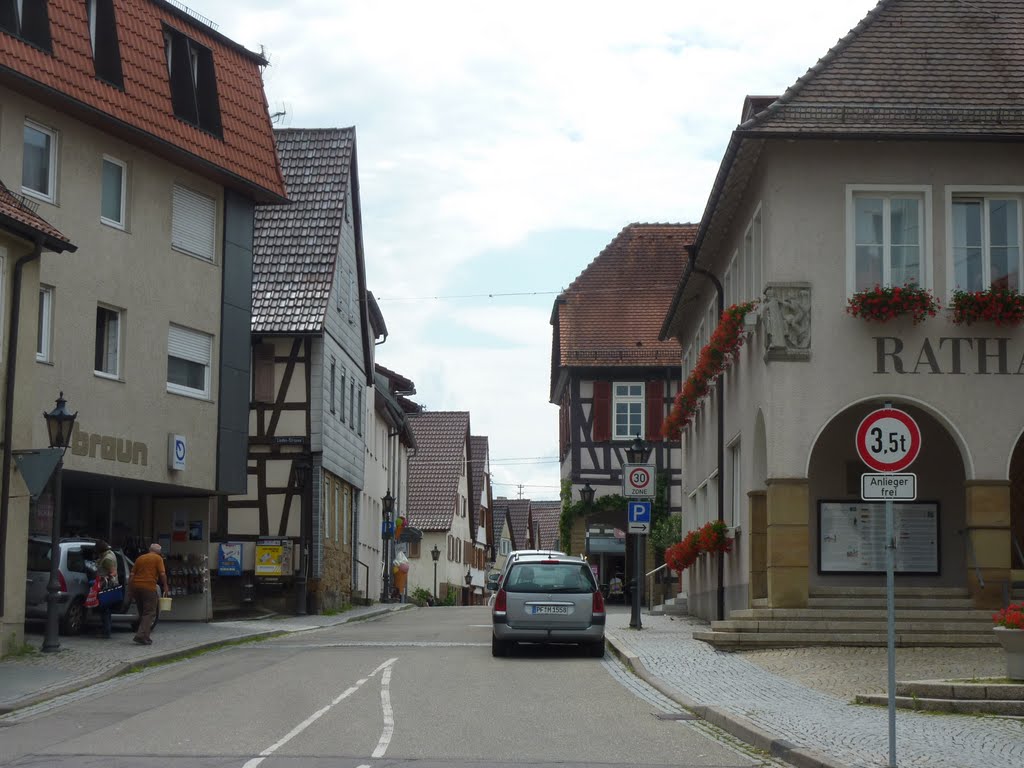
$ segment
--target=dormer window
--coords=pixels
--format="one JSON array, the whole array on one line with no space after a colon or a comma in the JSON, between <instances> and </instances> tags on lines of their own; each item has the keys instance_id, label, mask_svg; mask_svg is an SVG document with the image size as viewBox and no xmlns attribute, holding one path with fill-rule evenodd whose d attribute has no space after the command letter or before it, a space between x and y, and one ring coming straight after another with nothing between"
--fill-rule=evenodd
<instances>
[{"instance_id":1,"label":"dormer window","mask_svg":"<svg viewBox=\"0 0 1024 768\"><path fill-rule=\"evenodd\" d=\"M90 39L93 54L96 77L122 90L124 86L113 0L86 0Z\"/></svg>"},{"instance_id":2,"label":"dormer window","mask_svg":"<svg viewBox=\"0 0 1024 768\"><path fill-rule=\"evenodd\" d=\"M177 117L210 133L221 136L222 132L214 64L212 51L177 30L165 25L164 30L165 55L168 69L173 110Z\"/></svg>"},{"instance_id":3,"label":"dormer window","mask_svg":"<svg viewBox=\"0 0 1024 768\"><path fill-rule=\"evenodd\" d=\"M52 47L49 21L48 16L48 0L0 0L0 28L21 39L51 53Z\"/></svg>"}]
</instances>

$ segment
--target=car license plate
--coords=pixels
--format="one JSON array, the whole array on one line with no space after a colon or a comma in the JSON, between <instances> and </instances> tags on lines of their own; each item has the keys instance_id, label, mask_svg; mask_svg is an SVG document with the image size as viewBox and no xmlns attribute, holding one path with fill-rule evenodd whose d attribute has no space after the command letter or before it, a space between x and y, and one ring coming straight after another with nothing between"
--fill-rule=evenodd
<instances>
[{"instance_id":1,"label":"car license plate","mask_svg":"<svg viewBox=\"0 0 1024 768\"><path fill-rule=\"evenodd\" d=\"M531 607L533 615L542 614L550 614L567 615L569 612L569 606L563 605L535 605Z\"/></svg>"}]
</instances>

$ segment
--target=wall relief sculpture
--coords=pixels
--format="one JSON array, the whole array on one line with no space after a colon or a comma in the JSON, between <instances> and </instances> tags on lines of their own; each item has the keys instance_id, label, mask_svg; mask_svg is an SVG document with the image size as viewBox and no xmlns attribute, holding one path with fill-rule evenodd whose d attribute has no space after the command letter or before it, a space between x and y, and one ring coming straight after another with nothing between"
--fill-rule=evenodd
<instances>
[{"instance_id":1,"label":"wall relief sculpture","mask_svg":"<svg viewBox=\"0 0 1024 768\"><path fill-rule=\"evenodd\" d=\"M811 343L811 289L809 283L770 283L765 290L764 307L763 311L765 323L765 359L783 361L806 361L810 359Z\"/></svg>"}]
</instances>

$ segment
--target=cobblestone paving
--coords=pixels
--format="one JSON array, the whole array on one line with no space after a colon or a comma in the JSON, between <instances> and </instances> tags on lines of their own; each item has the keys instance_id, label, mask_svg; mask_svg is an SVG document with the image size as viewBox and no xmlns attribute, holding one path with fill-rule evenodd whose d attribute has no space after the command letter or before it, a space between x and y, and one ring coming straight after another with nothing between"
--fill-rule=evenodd
<instances>
[{"instance_id":1,"label":"cobblestone paving","mask_svg":"<svg viewBox=\"0 0 1024 768\"><path fill-rule=\"evenodd\" d=\"M855 695L868 693L883 694L887 693L887 652L885 648L838 648L820 647L771 650L743 651L742 657L768 672L779 675L819 691L852 701ZM991 678L1006 676L1005 661L1002 648L896 648L896 672L898 681Z\"/></svg>"},{"instance_id":2,"label":"cobblestone paving","mask_svg":"<svg viewBox=\"0 0 1024 768\"><path fill-rule=\"evenodd\" d=\"M822 753L855 768L875 768L888 764L888 717L885 709L852 705L843 697L812 688L762 667L743 654L721 652L692 638L692 631L707 626L703 621L685 617L645 616L641 633L628 629L628 616L610 615L607 633L614 642L637 656L651 674L695 704L716 706L748 721L774 736ZM1024 720L946 715L939 716L899 711L897 715L897 756L900 767L955 768L1020 768L1024 763ZM816 649L805 649L803 653L790 655L789 667L817 665ZM846 690L851 683L838 684L840 664L833 662L831 688ZM863 663L871 663L870 655L864 654ZM881 675L885 676L883 652Z\"/></svg>"}]
</instances>

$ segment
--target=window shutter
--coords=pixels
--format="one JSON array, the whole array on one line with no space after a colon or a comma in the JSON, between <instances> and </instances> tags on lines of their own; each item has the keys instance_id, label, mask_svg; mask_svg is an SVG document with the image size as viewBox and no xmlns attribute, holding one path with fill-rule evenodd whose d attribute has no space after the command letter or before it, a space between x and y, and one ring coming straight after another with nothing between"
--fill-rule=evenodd
<instances>
[{"instance_id":1,"label":"window shutter","mask_svg":"<svg viewBox=\"0 0 1024 768\"><path fill-rule=\"evenodd\" d=\"M261 402L272 402L276 399L274 389L274 346L270 344L259 344L255 346L254 363L254 400Z\"/></svg>"},{"instance_id":2,"label":"window shutter","mask_svg":"<svg viewBox=\"0 0 1024 768\"><path fill-rule=\"evenodd\" d=\"M654 380L646 383L646 401L645 405L646 415L646 432L648 441L655 441L660 439L664 414L664 400L665 382L661 380Z\"/></svg>"},{"instance_id":3,"label":"window shutter","mask_svg":"<svg viewBox=\"0 0 1024 768\"><path fill-rule=\"evenodd\" d=\"M215 215L216 205L213 199L178 185L174 185L172 205L172 246L186 252L212 261L215 253Z\"/></svg>"},{"instance_id":4,"label":"window shutter","mask_svg":"<svg viewBox=\"0 0 1024 768\"><path fill-rule=\"evenodd\" d=\"M597 442L609 441L611 437L611 383L607 381L595 381L593 385L594 391L592 411L593 431L592 439Z\"/></svg>"},{"instance_id":5,"label":"window shutter","mask_svg":"<svg viewBox=\"0 0 1024 768\"><path fill-rule=\"evenodd\" d=\"M211 365L212 349L212 336L171 325L169 330L168 341L168 355L207 366Z\"/></svg>"}]
</instances>

